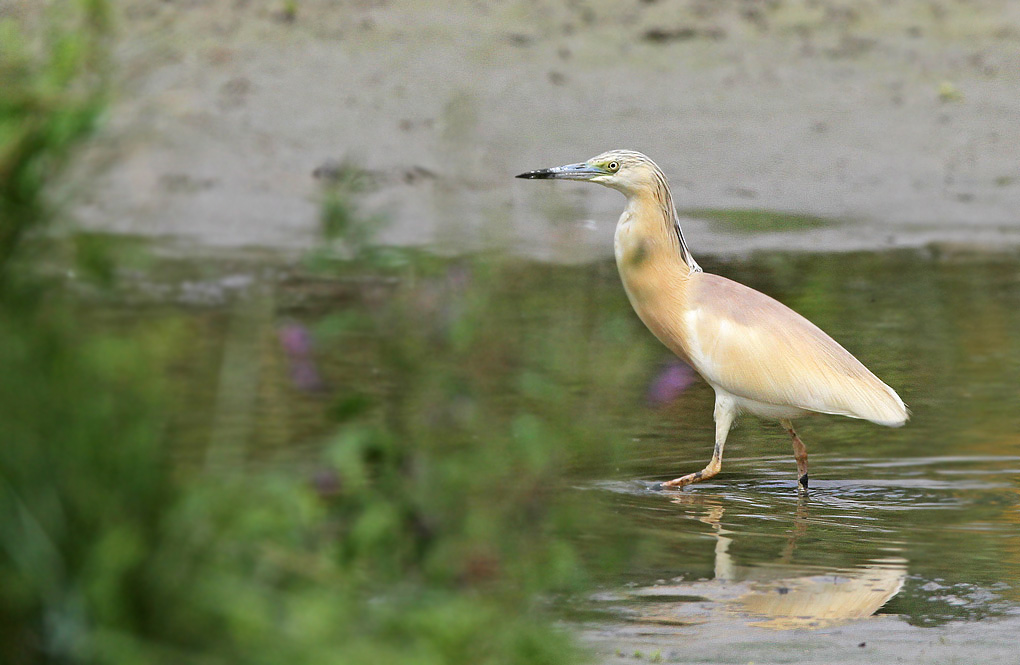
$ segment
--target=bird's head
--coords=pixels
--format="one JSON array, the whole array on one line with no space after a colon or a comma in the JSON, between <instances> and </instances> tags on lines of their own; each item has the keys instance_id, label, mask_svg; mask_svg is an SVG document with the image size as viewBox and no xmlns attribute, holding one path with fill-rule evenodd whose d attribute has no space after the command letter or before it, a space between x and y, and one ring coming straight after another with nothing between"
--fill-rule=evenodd
<instances>
[{"instance_id":1,"label":"bird's head","mask_svg":"<svg viewBox=\"0 0 1020 665\"><path fill-rule=\"evenodd\" d=\"M520 174L515 177L529 179L551 179L578 180L592 182L616 189L629 196L656 186L658 177L661 177L661 171L655 163L642 153L626 150L612 150L603 153L584 162L549 168L535 170Z\"/></svg>"}]
</instances>

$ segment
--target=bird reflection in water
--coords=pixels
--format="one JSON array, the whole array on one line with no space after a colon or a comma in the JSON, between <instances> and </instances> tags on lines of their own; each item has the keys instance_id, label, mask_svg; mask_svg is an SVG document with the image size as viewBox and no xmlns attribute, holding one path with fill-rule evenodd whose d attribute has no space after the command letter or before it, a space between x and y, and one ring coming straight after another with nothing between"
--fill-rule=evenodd
<instances>
[{"instance_id":1,"label":"bird reflection in water","mask_svg":"<svg viewBox=\"0 0 1020 665\"><path fill-rule=\"evenodd\" d=\"M874 560L863 566L809 574L791 575L792 561L798 540L809 532L809 507L807 501L799 502L787 543L777 560L766 565L739 566L728 550L739 535L722 525L726 507L714 498L683 494L672 499L674 503L704 510L696 519L710 526L715 540L714 580L651 586L633 590L629 595L634 599L649 599L640 604L632 618L639 622L673 625L701 623L722 613L743 619L750 625L779 630L829 627L870 617L901 590L907 573L907 560L895 556ZM692 597L708 602L692 603Z\"/></svg>"}]
</instances>

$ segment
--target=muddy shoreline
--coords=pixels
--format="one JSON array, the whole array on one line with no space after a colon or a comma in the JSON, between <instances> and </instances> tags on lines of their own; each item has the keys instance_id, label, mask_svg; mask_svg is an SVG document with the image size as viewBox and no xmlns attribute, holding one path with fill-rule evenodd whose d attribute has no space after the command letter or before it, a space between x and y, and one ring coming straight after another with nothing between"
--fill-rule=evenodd
<instances>
[{"instance_id":1,"label":"muddy shoreline","mask_svg":"<svg viewBox=\"0 0 1020 665\"><path fill-rule=\"evenodd\" d=\"M655 158L670 176L680 208L779 210L839 219L842 223L804 231L729 233L707 220L690 220L685 227L696 253L739 254L758 249L850 250L943 244L994 247L1020 244L1020 6L1001 0L974 2L720 2L456 3L441 10L427 3L301 1L290 16L280 2L210 0L180 3L120 2L117 100L81 171L91 175L74 216L87 229L173 238L207 248L252 246L300 249L315 243L321 186L311 173L329 160L347 160L380 176L362 201L364 209L387 216L386 242L431 245L445 252L498 245L538 257L609 255L611 232L622 203L615 193L585 186L557 187L512 180L522 170L579 160L611 147L637 148Z\"/></svg>"}]
</instances>

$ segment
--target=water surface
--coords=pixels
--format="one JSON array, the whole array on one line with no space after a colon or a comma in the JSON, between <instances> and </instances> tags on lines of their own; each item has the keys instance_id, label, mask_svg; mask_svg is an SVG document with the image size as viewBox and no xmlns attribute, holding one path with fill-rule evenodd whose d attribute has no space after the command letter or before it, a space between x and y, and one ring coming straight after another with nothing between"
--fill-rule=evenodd
<instances>
[{"instance_id":1,"label":"water surface","mask_svg":"<svg viewBox=\"0 0 1020 665\"><path fill-rule=\"evenodd\" d=\"M520 263L499 334L533 343L543 336L572 336L591 349L584 362L555 369L566 384L580 395L598 390L599 377L616 370L622 378L607 417L625 450L614 467L584 466L576 490L608 503L653 546L621 575L603 582L597 595L572 603L576 623L606 663L640 658L681 662L877 662L899 657L908 662L1016 662L1011 646L1020 627L1020 418L1020 273L1015 256L927 252L877 254L762 254L740 261L698 257L706 269L741 281L782 300L824 328L901 394L913 417L901 430L825 415L797 422L810 456L811 492L799 493L790 442L779 426L744 416L730 434L721 475L681 491L657 491L654 483L702 468L712 453L712 391L680 368L631 313L611 263L572 266ZM91 314L95 324L132 331L171 326L178 341L166 365L175 409L168 425L181 472L246 462L299 465L313 458L332 426L327 414L350 385L384 396L394 378L377 373L379 341L344 333L344 316L386 300L387 284L310 277L292 265L268 266L261 260L198 266L180 261L149 273L117 302L105 302ZM422 334L443 318L476 273L453 260L419 280Z\"/></svg>"}]
</instances>

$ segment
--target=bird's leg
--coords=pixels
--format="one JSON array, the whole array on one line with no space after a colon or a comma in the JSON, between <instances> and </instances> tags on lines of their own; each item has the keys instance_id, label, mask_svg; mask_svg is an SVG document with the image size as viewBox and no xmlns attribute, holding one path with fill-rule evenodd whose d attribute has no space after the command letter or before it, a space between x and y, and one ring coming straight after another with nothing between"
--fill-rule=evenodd
<instances>
[{"instance_id":1,"label":"bird's leg","mask_svg":"<svg viewBox=\"0 0 1020 665\"><path fill-rule=\"evenodd\" d=\"M696 472L662 483L662 487L678 488L710 478L716 475L721 469L723 452L729 429L736 414L736 407L731 398L727 396L722 397L717 394L714 414L715 424L715 444L712 459L702 471Z\"/></svg>"},{"instance_id":2,"label":"bird's leg","mask_svg":"<svg viewBox=\"0 0 1020 665\"><path fill-rule=\"evenodd\" d=\"M784 418L780 422L792 439L795 460L797 464L799 484L806 490L808 489L808 474L807 451L805 446L794 429L790 420Z\"/></svg>"}]
</instances>

